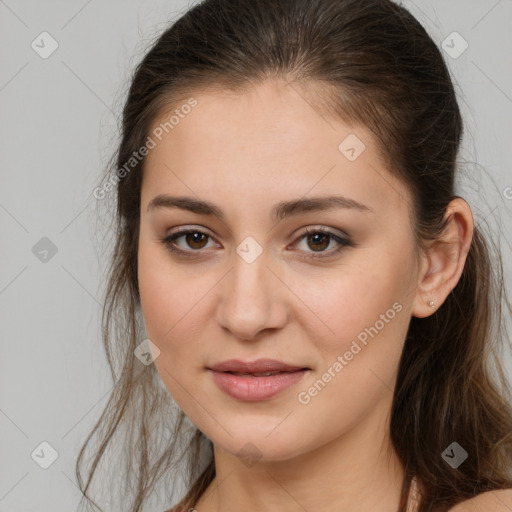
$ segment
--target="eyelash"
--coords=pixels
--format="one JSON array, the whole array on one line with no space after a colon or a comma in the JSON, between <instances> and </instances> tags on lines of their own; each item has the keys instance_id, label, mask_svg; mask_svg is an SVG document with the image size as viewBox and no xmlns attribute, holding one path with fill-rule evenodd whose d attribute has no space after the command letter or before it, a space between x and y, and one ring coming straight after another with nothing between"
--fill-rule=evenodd
<instances>
[{"instance_id":1,"label":"eyelash","mask_svg":"<svg viewBox=\"0 0 512 512\"><path fill-rule=\"evenodd\" d=\"M322 259L327 258L339 253L346 247L353 247L354 245L349 238L339 236L324 228L306 228L296 240L296 244L311 235L320 234L327 236L339 243L339 247L326 253L325 251L317 253L312 253L308 256L303 257L307 259ZM193 254L196 253L200 253L202 249L194 250L185 250L177 248L174 243L175 240L187 234L194 233L199 233L211 239L211 236L197 229L187 229L172 234L160 240L169 251L181 257L192 258L196 258L201 257L201 254Z\"/></svg>"}]
</instances>

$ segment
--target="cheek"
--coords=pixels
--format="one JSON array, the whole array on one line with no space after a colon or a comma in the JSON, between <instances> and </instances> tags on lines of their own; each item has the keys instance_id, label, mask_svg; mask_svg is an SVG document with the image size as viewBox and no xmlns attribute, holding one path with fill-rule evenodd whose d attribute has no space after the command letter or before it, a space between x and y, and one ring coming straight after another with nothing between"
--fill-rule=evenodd
<instances>
[{"instance_id":1,"label":"cheek","mask_svg":"<svg viewBox=\"0 0 512 512\"><path fill-rule=\"evenodd\" d=\"M170 337L174 337L174 333L179 330L180 324L189 322L195 311L194 307L201 299L201 289L195 285L195 281L201 277L190 275L180 267L176 265L171 265L170 259L162 248L157 246L157 242L153 243L142 239L139 247L138 262L138 276L141 305L148 334L153 336L158 343L166 343Z\"/></svg>"},{"instance_id":2,"label":"cheek","mask_svg":"<svg viewBox=\"0 0 512 512\"><path fill-rule=\"evenodd\" d=\"M205 344L206 337L205 328L212 315L207 296L207 291L213 288L219 277L212 272L199 271L193 266L171 264L170 258L159 247L141 243L139 250L138 267L139 286L142 311L146 328L147 336L160 350L160 355L155 361L156 368L171 394L178 400L181 387L185 385L188 391L193 392L194 382L190 378L196 371L201 371L206 363Z\"/></svg>"},{"instance_id":3,"label":"cheek","mask_svg":"<svg viewBox=\"0 0 512 512\"><path fill-rule=\"evenodd\" d=\"M371 393L372 388L392 387L410 318L408 314L408 289L403 275L410 274L410 261L405 257L388 256L380 259L377 252L382 256L382 251L368 251L364 254L358 253L357 263L344 266L330 273L328 278L298 280L294 290L304 301L310 310L301 315L299 321L303 330L307 331L309 339L316 345L321 362L318 369L322 373L330 368L337 376L329 387L334 390L338 385L347 389L353 388ZM337 370L332 368L337 361ZM342 358L341 364L337 356ZM326 374L326 380L331 378Z\"/></svg>"},{"instance_id":4,"label":"cheek","mask_svg":"<svg viewBox=\"0 0 512 512\"><path fill-rule=\"evenodd\" d=\"M329 418L325 433L327 437L336 437L340 430L348 429L376 407L380 400L392 394L401 353L409 319L403 299L399 276L383 264L379 269L375 264L366 266L362 264L359 270L335 274L339 277L326 281L320 294L317 285L309 280L303 285L299 293L308 298L307 304L317 315L308 314L301 327L306 330L311 344L316 346L319 362L313 375L299 387L299 410L305 423L312 417Z\"/></svg>"},{"instance_id":5,"label":"cheek","mask_svg":"<svg viewBox=\"0 0 512 512\"><path fill-rule=\"evenodd\" d=\"M188 280L171 270L168 262L162 262L157 250L141 246L139 253L139 286L141 305L147 336L158 348L160 352L154 363L162 381L169 393L187 415L194 414L189 409L191 405L190 396L197 396L199 392L195 387L195 381L189 378L195 371L201 349L200 343L201 337L190 320L196 320L200 310L197 306L199 298L192 293L193 287Z\"/></svg>"},{"instance_id":6,"label":"cheek","mask_svg":"<svg viewBox=\"0 0 512 512\"><path fill-rule=\"evenodd\" d=\"M303 320L308 323L311 330L316 323L317 334L334 346L340 343L337 340L355 337L367 327L375 323L391 309L388 316L394 316L393 309L393 304L400 301L404 294L400 284L400 277L387 268L380 268L374 263L365 267L347 268L340 271L330 272L328 278L319 280L312 278L297 280L293 291L301 298L310 311L309 315L302 315Z\"/></svg>"}]
</instances>

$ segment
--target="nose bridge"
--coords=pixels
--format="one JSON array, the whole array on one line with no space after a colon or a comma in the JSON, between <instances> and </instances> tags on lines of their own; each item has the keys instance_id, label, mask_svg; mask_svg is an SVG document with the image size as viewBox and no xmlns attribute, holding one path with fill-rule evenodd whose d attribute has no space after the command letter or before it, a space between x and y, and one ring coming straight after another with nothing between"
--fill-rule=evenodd
<instances>
[{"instance_id":1,"label":"nose bridge","mask_svg":"<svg viewBox=\"0 0 512 512\"><path fill-rule=\"evenodd\" d=\"M219 324L231 331L234 336L241 339L250 339L254 337L262 330L268 328L275 328L281 326L286 318L285 308L280 298L280 285L275 277L267 267L268 263L268 254L255 240L248 237L236 248L236 252L233 256L233 265L223 285L221 299L218 304L217 317Z\"/></svg>"}]
</instances>

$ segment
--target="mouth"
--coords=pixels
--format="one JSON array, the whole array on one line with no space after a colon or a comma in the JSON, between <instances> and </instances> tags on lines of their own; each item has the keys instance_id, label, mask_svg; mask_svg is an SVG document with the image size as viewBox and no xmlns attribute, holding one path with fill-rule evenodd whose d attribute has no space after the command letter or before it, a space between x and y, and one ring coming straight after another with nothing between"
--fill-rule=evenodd
<instances>
[{"instance_id":1,"label":"mouth","mask_svg":"<svg viewBox=\"0 0 512 512\"><path fill-rule=\"evenodd\" d=\"M231 360L208 368L214 382L221 391L235 399L249 402L267 400L281 393L299 382L312 368L288 365L274 360L260 360L250 363L246 363L239 361Z\"/></svg>"}]
</instances>

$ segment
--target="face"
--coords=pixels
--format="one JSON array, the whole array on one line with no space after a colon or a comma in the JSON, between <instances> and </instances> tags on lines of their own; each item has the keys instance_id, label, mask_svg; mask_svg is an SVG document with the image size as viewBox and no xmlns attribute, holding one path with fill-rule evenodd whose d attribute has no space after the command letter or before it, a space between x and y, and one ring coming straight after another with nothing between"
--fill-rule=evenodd
<instances>
[{"instance_id":1,"label":"face","mask_svg":"<svg viewBox=\"0 0 512 512\"><path fill-rule=\"evenodd\" d=\"M323 117L299 89L268 81L242 94L211 92L193 95L198 104L163 135L146 157L142 184L138 268L141 303L148 337L161 351L154 363L165 385L185 414L215 445L235 455L250 445L262 460L284 460L318 448L346 434L373 415L389 413L399 360L410 319L416 270L413 234L409 218L410 196L404 185L382 167L372 135L363 127L349 125ZM238 376L212 372L211 367L232 358L249 362L264 358L307 370L270 377ZM190 210L162 196L207 202L214 207ZM168 113L155 121L153 129L170 118ZM342 197L346 200L323 201L328 197Z\"/></svg>"}]
</instances>

